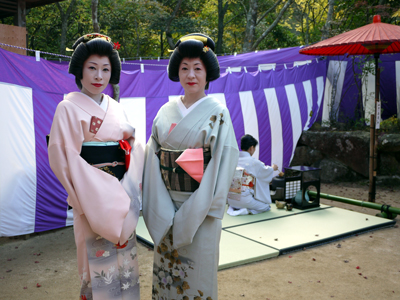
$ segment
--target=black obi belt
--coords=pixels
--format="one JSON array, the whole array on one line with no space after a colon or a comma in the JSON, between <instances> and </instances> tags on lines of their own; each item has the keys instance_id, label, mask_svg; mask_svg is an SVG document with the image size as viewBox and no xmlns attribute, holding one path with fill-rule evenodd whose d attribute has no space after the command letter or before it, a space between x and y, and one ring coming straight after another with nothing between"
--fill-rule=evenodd
<instances>
[{"instance_id":1,"label":"black obi belt","mask_svg":"<svg viewBox=\"0 0 400 300\"><path fill-rule=\"evenodd\" d=\"M199 187L200 183L195 180L175 162L178 158L185 150L172 150L161 148L157 155L160 160L160 166L162 178L164 182L167 189L172 191L193 192ZM203 149L204 167L204 172L208 164L211 159L211 152L209 148L205 148L207 149Z\"/></svg>"},{"instance_id":2,"label":"black obi belt","mask_svg":"<svg viewBox=\"0 0 400 300\"><path fill-rule=\"evenodd\" d=\"M118 142L94 143L89 142L82 145L82 149L80 155L86 162L95 167L121 180L126 172L125 161L125 152L120 146Z\"/></svg>"}]
</instances>

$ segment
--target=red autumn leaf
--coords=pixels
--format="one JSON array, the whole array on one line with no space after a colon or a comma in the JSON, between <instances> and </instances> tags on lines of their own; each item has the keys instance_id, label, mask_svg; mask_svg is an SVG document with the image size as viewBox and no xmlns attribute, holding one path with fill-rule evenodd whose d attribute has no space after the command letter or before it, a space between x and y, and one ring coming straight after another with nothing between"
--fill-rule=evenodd
<instances>
[{"instance_id":1,"label":"red autumn leaf","mask_svg":"<svg viewBox=\"0 0 400 300\"><path fill-rule=\"evenodd\" d=\"M8 261L12 261L12 259L10 258L8 259L6 260Z\"/></svg>"},{"instance_id":2,"label":"red autumn leaf","mask_svg":"<svg viewBox=\"0 0 400 300\"><path fill-rule=\"evenodd\" d=\"M35 261L35 263L39 263L39 261Z\"/></svg>"},{"instance_id":3,"label":"red autumn leaf","mask_svg":"<svg viewBox=\"0 0 400 300\"><path fill-rule=\"evenodd\" d=\"M289 281L287 282L291 284L293 282Z\"/></svg>"},{"instance_id":4,"label":"red autumn leaf","mask_svg":"<svg viewBox=\"0 0 400 300\"><path fill-rule=\"evenodd\" d=\"M41 287L41 286L38 282L36 285L37 288Z\"/></svg>"},{"instance_id":5,"label":"red autumn leaf","mask_svg":"<svg viewBox=\"0 0 400 300\"><path fill-rule=\"evenodd\" d=\"M362 273L358 273L358 275L362 276Z\"/></svg>"},{"instance_id":6,"label":"red autumn leaf","mask_svg":"<svg viewBox=\"0 0 400 300\"><path fill-rule=\"evenodd\" d=\"M23 289L27 289L27 287L23 287Z\"/></svg>"},{"instance_id":7,"label":"red autumn leaf","mask_svg":"<svg viewBox=\"0 0 400 300\"><path fill-rule=\"evenodd\" d=\"M368 279L366 278L368 277L364 276L365 279Z\"/></svg>"},{"instance_id":8,"label":"red autumn leaf","mask_svg":"<svg viewBox=\"0 0 400 300\"><path fill-rule=\"evenodd\" d=\"M13 271L10 269L6 271L7 273Z\"/></svg>"},{"instance_id":9,"label":"red autumn leaf","mask_svg":"<svg viewBox=\"0 0 400 300\"><path fill-rule=\"evenodd\" d=\"M18 249L18 247L15 247L15 249Z\"/></svg>"},{"instance_id":10,"label":"red autumn leaf","mask_svg":"<svg viewBox=\"0 0 400 300\"><path fill-rule=\"evenodd\" d=\"M318 280L317 283L321 283L322 282Z\"/></svg>"},{"instance_id":11,"label":"red autumn leaf","mask_svg":"<svg viewBox=\"0 0 400 300\"><path fill-rule=\"evenodd\" d=\"M290 258L292 258L292 256L287 256Z\"/></svg>"},{"instance_id":12,"label":"red autumn leaf","mask_svg":"<svg viewBox=\"0 0 400 300\"><path fill-rule=\"evenodd\" d=\"M359 265L358 267L357 265L356 269L360 269Z\"/></svg>"}]
</instances>

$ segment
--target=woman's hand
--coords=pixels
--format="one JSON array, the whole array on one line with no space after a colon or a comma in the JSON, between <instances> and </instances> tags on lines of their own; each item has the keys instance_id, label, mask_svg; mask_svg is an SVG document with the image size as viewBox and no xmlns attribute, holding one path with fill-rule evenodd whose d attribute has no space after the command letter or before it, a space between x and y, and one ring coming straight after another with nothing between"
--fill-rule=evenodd
<instances>
[{"instance_id":1,"label":"woman's hand","mask_svg":"<svg viewBox=\"0 0 400 300\"><path fill-rule=\"evenodd\" d=\"M274 171L277 171L278 170L278 166L276 164L272 164L272 167Z\"/></svg>"}]
</instances>

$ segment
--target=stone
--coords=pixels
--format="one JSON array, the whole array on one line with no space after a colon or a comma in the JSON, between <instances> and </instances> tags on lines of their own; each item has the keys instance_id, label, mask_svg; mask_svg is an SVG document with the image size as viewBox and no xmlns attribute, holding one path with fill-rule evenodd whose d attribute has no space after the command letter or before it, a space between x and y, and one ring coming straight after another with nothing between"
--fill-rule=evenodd
<instances>
[{"instance_id":1,"label":"stone","mask_svg":"<svg viewBox=\"0 0 400 300\"><path fill-rule=\"evenodd\" d=\"M354 171L368 178L369 167L368 169L369 161L369 133L361 131L349 132L316 132L304 131L300 139L300 145L305 145L315 150L320 151L321 155L327 158L334 159L349 167Z\"/></svg>"},{"instance_id":2,"label":"stone","mask_svg":"<svg viewBox=\"0 0 400 300\"><path fill-rule=\"evenodd\" d=\"M295 148L295 153L292 160L290 165L293 166L302 166L300 165L306 166L310 166L316 162L321 160L323 159L323 155L322 154L319 150L310 148L311 147L305 146L299 146Z\"/></svg>"},{"instance_id":3,"label":"stone","mask_svg":"<svg viewBox=\"0 0 400 300\"><path fill-rule=\"evenodd\" d=\"M362 177L353 171L344 164L336 160L328 159L322 159L322 160L312 165L314 167L321 168L321 182L326 183L336 182L357 181L362 179Z\"/></svg>"},{"instance_id":4,"label":"stone","mask_svg":"<svg viewBox=\"0 0 400 300\"><path fill-rule=\"evenodd\" d=\"M383 152L379 154L378 171L379 175L390 175L388 176L395 175L400 175L400 163L392 153L388 152Z\"/></svg>"}]
</instances>

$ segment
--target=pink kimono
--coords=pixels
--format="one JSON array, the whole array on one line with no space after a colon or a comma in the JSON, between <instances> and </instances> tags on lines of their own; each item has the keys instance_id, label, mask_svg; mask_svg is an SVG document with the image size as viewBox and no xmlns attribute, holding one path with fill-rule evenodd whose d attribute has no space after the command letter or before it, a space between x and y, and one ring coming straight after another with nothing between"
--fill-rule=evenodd
<instances>
[{"instance_id":1,"label":"pink kimono","mask_svg":"<svg viewBox=\"0 0 400 300\"><path fill-rule=\"evenodd\" d=\"M80 299L140 299L139 286L139 276L135 230L139 216L141 197L141 181L143 166L143 149L133 138L134 130L128 123L122 106L105 94L102 101L108 101L108 107L106 112L90 98L82 93L74 92L67 95L63 101L59 104L56 110L50 134L49 149L49 160L51 168L68 193L68 204L73 207L74 219L74 230L77 249L78 265L81 282L81 290ZM82 142L99 142L118 141L126 138L132 147L129 168L121 181L109 174L88 164L80 155ZM90 133L89 128L92 115L104 120L96 133Z\"/></svg>"}]
</instances>

